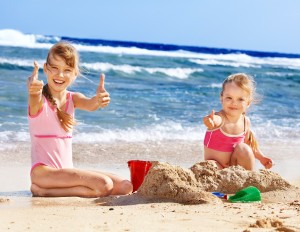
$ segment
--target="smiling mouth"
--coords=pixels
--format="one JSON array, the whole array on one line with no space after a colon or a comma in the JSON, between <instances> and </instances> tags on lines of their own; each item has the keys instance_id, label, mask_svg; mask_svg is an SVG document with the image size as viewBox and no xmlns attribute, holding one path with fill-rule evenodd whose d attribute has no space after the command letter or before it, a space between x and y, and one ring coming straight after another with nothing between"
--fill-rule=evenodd
<instances>
[{"instance_id":1,"label":"smiling mouth","mask_svg":"<svg viewBox=\"0 0 300 232\"><path fill-rule=\"evenodd\" d=\"M65 83L65 81L59 80L54 80L53 79L54 83L59 84L60 84L60 85Z\"/></svg>"}]
</instances>

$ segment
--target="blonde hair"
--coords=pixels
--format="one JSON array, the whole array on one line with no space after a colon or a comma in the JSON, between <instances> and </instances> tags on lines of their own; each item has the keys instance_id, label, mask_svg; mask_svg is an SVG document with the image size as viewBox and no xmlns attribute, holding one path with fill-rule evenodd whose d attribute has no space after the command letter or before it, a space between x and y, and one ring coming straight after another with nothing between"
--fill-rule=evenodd
<instances>
[{"instance_id":1,"label":"blonde hair","mask_svg":"<svg viewBox=\"0 0 300 232\"><path fill-rule=\"evenodd\" d=\"M51 64L50 60L53 58L58 57L64 60L66 64L75 70L76 74L80 73L78 65L79 61L79 55L75 48L70 43L65 41L61 41L52 46L48 54L46 63ZM47 83L43 88L43 94L46 98L57 110L57 114L60 124L65 131L67 132L71 131L76 122L73 116L62 110L57 107L57 104L52 95L49 89L48 84Z\"/></svg>"},{"instance_id":2,"label":"blonde hair","mask_svg":"<svg viewBox=\"0 0 300 232\"><path fill-rule=\"evenodd\" d=\"M233 74L227 77L224 81L222 85L222 89L221 94L222 97L226 84L234 82L232 83L234 83L239 87L245 91L249 94L249 101L252 102L257 102L258 100L256 92L256 84L252 76L248 75L244 73L236 73L238 74Z\"/></svg>"},{"instance_id":3,"label":"blonde hair","mask_svg":"<svg viewBox=\"0 0 300 232\"><path fill-rule=\"evenodd\" d=\"M249 134L249 136L248 141L249 145L253 151L254 152L256 152L258 150L259 146L257 141L252 131L250 129Z\"/></svg>"},{"instance_id":4,"label":"blonde hair","mask_svg":"<svg viewBox=\"0 0 300 232\"><path fill-rule=\"evenodd\" d=\"M237 73L229 76L225 79L222 85L222 89L221 94L222 97L226 84L230 83L234 83L249 94L249 101L252 102L256 103L259 101L258 96L256 92L256 84L252 76L248 75L244 73ZM248 141L249 145L254 152L258 150L258 143L252 131L250 129L249 134Z\"/></svg>"}]
</instances>

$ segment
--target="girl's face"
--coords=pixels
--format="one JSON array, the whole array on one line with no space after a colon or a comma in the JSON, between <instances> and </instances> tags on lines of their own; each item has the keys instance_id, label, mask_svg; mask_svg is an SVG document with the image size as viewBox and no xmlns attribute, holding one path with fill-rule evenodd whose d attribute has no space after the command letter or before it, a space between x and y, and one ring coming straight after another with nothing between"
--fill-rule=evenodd
<instances>
[{"instance_id":1,"label":"girl's face","mask_svg":"<svg viewBox=\"0 0 300 232\"><path fill-rule=\"evenodd\" d=\"M244 90L238 86L233 82L230 82L226 84L224 88L223 93L221 96L221 101L222 107L225 113L231 116L239 116L243 113L247 111L246 110L250 105L250 101L249 94Z\"/></svg>"},{"instance_id":2,"label":"girl's face","mask_svg":"<svg viewBox=\"0 0 300 232\"><path fill-rule=\"evenodd\" d=\"M45 63L44 66L44 71L47 77L47 81L49 86L52 91L59 92L66 90L69 85L75 80L77 74L76 73L75 69L67 65L63 59L58 56L50 56L49 63Z\"/></svg>"}]
</instances>

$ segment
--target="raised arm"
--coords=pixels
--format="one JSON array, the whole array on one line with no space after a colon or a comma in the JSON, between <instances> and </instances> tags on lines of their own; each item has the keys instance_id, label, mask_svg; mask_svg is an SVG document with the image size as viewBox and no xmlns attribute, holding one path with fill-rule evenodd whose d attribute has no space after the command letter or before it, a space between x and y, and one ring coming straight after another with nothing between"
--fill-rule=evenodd
<instances>
[{"instance_id":1,"label":"raised arm","mask_svg":"<svg viewBox=\"0 0 300 232\"><path fill-rule=\"evenodd\" d=\"M211 130L220 126L222 122L222 119L220 115L215 114L215 112L213 109L210 114L205 116L203 119L203 121L204 125L208 128L207 129Z\"/></svg>"},{"instance_id":2,"label":"raised arm","mask_svg":"<svg viewBox=\"0 0 300 232\"><path fill-rule=\"evenodd\" d=\"M77 108L88 111L94 111L98 109L99 108L103 108L107 106L110 102L110 99L109 94L106 90L104 84L105 86L105 75L101 73L100 77L100 81L98 87L96 91L96 95L94 97L90 98L86 97L84 94L80 93L75 93L73 97L74 103L76 108Z\"/></svg>"},{"instance_id":3,"label":"raised arm","mask_svg":"<svg viewBox=\"0 0 300 232\"><path fill-rule=\"evenodd\" d=\"M28 99L29 109L29 113L30 115L34 115L38 113L42 106L42 97L43 81L39 80L38 79L38 73L39 67L37 62L35 60L34 63L34 69L31 76L29 78L28 76L27 85L29 95Z\"/></svg>"}]
</instances>

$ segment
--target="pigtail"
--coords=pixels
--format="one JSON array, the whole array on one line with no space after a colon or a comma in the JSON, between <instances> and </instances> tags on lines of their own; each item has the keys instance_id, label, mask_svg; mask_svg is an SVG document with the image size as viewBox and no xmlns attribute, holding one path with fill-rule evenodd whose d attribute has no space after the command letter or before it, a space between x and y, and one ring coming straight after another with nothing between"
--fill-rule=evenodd
<instances>
[{"instance_id":1,"label":"pigtail","mask_svg":"<svg viewBox=\"0 0 300 232\"><path fill-rule=\"evenodd\" d=\"M256 151L258 151L258 143L252 131L250 129L249 134L248 140L249 144L249 145L255 154Z\"/></svg>"},{"instance_id":2,"label":"pigtail","mask_svg":"<svg viewBox=\"0 0 300 232\"><path fill-rule=\"evenodd\" d=\"M43 86L43 90L42 92L43 94L50 103L56 108L57 112L57 114L60 124L65 131L67 132L71 131L73 127L76 123L73 117L69 114L58 108L56 103L51 94L49 90L48 84L47 84Z\"/></svg>"}]
</instances>

